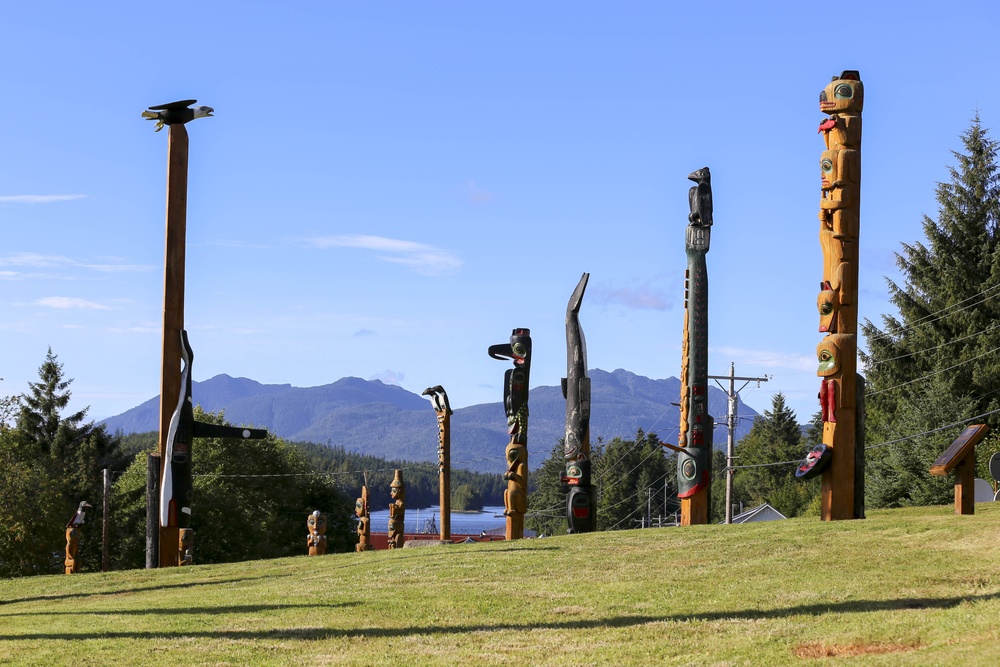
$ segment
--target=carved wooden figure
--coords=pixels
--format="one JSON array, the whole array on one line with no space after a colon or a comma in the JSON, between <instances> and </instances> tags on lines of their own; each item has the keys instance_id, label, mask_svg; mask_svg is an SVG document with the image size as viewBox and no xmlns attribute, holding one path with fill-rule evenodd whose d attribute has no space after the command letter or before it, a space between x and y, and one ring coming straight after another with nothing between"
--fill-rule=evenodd
<instances>
[{"instance_id":1,"label":"carved wooden figure","mask_svg":"<svg viewBox=\"0 0 1000 667\"><path fill-rule=\"evenodd\" d=\"M566 403L566 424L564 444L564 455L566 466L563 481L569 485L567 504L568 533L592 532L596 526L596 506L591 480L590 437L591 385L587 372L586 342L579 320L579 312L590 273L584 273L569 300L566 311L567 377L562 379L562 390Z\"/></svg>"},{"instance_id":2,"label":"carved wooden figure","mask_svg":"<svg viewBox=\"0 0 1000 667\"><path fill-rule=\"evenodd\" d=\"M326 536L327 526L327 516L316 509L307 519L307 538L308 556L325 555L327 548L327 540Z\"/></svg>"},{"instance_id":3,"label":"carved wooden figure","mask_svg":"<svg viewBox=\"0 0 1000 667\"><path fill-rule=\"evenodd\" d=\"M681 525L707 524L709 520L711 475L711 455L713 443L714 421L708 410L708 282L706 256L710 246L711 227L713 220L710 169L705 167L690 174L688 178L698 184L689 190L690 211L686 233L686 252L688 260L685 288L685 315L682 347L681 390L681 430L678 436L678 444L682 450L678 456L678 496L681 501Z\"/></svg>"},{"instance_id":4,"label":"carved wooden figure","mask_svg":"<svg viewBox=\"0 0 1000 667\"><path fill-rule=\"evenodd\" d=\"M447 394L441 385L424 389L422 395L429 396L437 417L439 437L438 453L439 459L439 498L441 518L440 529L440 541L450 541L450 419L452 412Z\"/></svg>"},{"instance_id":5,"label":"carved wooden figure","mask_svg":"<svg viewBox=\"0 0 1000 667\"><path fill-rule=\"evenodd\" d=\"M371 550L375 547L371 544L370 521L370 515L367 486L366 485L361 488L361 495L356 502L356 514L359 520L357 530L359 541L356 547L356 552L361 552Z\"/></svg>"},{"instance_id":6,"label":"carved wooden figure","mask_svg":"<svg viewBox=\"0 0 1000 667\"><path fill-rule=\"evenodd\" d=\"M64 562L65 574L71 574L79 572L80 567L80 563L77 557L79 546L80 532L79 527L84 523L85 511L93 506L83 500L79 505L77 511L70 519L66 527L66 556Z\"/></svg>"},{"instance_id":7,"label":"carved wooden figure","mask_svg":"<svg viewBox=\"0 0 1000 667\"><path fill-rule=\"evenodd\" d=\"M827 336L817 345L818 374L821 378L819 398L824 427L823 444L828 448L829 464L823 468L821 516L825 520L863 518L863 485L858 482L863 473L863 459L856 458L858 443L863 443L863 420L859 419L858 404L863 401L863 381L857 373L857 300L858 254L861 169L861 113L863 109L863 86L857 71L849 70L834 78L820 94L820 110L830 116L819 125L826 148L820 156L821 185L820 204L820 244L823 254L822 278L817 303L819 314L819 331Z\"/></svg>"},{"instance_id":8,"label":"carved wooden figure","mask_svg":"<svg viewBox=\"0 0 1000 667\"><path fill-rule=\"evenodd\" d=\"M515 367L507 370L504 377L504 402L510 439L505 451L507 470L504 476L508 483L508 487L504 494L506 525L506 540L523 539L528 477L527 429L528 425L528 397L531 351L530 331L526 328L517 328L512 331L509 343L490 346L487 353L492 357L500 360L511 359Z\"/></svg>"},{"instance_id":9,"label":"carved wooden figure","mask_svg":"<svg viewBox=\"0 0 1000 667\"><path fill-rule=\"evenodd\" d=\"M402 470L396 469L394 473L394 478L391 484L391 494L392 502L389 507L388 534L388 549L402 548L404 543L405 523L405 484Z\"/></svg>"}]
</instances>

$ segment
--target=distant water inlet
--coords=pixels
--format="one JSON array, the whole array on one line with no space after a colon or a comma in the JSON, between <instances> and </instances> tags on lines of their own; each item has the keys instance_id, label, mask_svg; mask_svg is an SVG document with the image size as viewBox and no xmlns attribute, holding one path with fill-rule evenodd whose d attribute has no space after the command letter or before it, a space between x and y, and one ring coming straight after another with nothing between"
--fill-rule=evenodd
<instances>
[{"instance_id":1,"label":"distant water inlet","mask_svg":"<svg viewBox=\"0 0 1000 667\"><path fill-rule=\"evenodd\" d=\"M504 507L500 506L489 506L478 512L451 512L451 533L457 535L473 535L497 529L505 529ZM405 518L406 534L423 533L430 535L440 535L440 507L436 505L426 508L407 508ZM389 510L370 511L372 533L387 533Z\"/></svg>"}]
</instances>

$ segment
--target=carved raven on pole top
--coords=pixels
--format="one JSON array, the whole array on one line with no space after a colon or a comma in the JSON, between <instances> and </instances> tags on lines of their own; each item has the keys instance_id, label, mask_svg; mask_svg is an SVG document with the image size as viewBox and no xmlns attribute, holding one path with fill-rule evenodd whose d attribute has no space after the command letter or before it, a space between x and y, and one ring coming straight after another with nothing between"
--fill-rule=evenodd
<instances>
[{"instance_id":1,"label":"carved raven on pole top","mask_svg":"<svg viewBox=\"0 0 1000 667\"><path fill-rule=\"evenodd\" d=\"M214 108L206 106L188 108L198 100L190 99L154 106L150 106L148 110L143 111L141 115L148 120L157 120L155 131L159 131L166 125L185 124L197 118L212 117Z\"/></svg>"}]
</instances>

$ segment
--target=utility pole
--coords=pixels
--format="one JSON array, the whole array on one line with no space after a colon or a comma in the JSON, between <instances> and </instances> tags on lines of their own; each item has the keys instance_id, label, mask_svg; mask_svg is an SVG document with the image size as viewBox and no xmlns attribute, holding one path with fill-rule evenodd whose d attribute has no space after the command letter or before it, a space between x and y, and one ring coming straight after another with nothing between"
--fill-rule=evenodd
<instances>
[{"instance_id":1,"label":"utility pole","mask_svg":"<svg viewBox=\"0 0 1000 667\"><path fill-rule=\"evenodd\" d=\"M731 362L729 376L719 376L709 375L708 378L714 380L725 391L725 387L718 380L729 379L729 387L727 392L728 400L727 427L728 431L727 444L725 517L725 524L731 524L733 516L732 507L732 500L733 480L735 472L733 468L734 448L734 437L737 419L738 407L738 393L751 382L756 382L759 389L761 383L769 380L769 376L757 377L739 377L735 376L734 362ZM734 388L736 380L745 381L738 391Z\"/></svg>"}]
</instances>

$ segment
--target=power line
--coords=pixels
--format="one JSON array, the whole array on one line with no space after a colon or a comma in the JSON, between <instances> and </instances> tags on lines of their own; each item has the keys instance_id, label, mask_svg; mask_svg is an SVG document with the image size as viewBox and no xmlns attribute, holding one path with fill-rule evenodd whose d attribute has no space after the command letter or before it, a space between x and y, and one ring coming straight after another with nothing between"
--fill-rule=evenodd
<instances>
[{"instance_id":1,"label":"power line","mask_svg":"<svg viewBox=\"0 0 1000 667\"><path fill-rule=\"evenodd\" d=\"M979 359L990 354L1000 351L1000 345L986 352L946 368L936 370L914 379L889 387L873 391L867 392L867 396L872 396L905 386L926 379L944 372L949 371Z\"/></svg>"},{"instance_id":2,"label":"power line","mask_svg":"<svg viewBox=\"0 0 1000 667\"><path fill-rule=\"evenodd\" d=\"M885 338L894 339L908 331L912 331L917 325L928 324L949 314L953 310L960 311L985 303L987 295L1000 290L1000 285L995 286L981 291L963 300L950 305L940 310L913 321L909 325L901 327L897 333L891 334L877 329L871 336L876 338L880 337ZM960 305L979 297L984 297L975 303L959 308Z\"/></svg>"},{"instance_id":3,"label":"power line","mask_svg":"<svg viewBox=\"0 0 1000 667\"><path fill-rule=\"evenodd\" d=\"M870 364L871 367L876 367L885 363L902 359L926 352L934 351L965 340L984 334L991 332L999 326L997 323L992 323L989 327L976 333L970 334L961 338L950 340L934 347L919 349L909 353L886 359L877 360Z\"/></svg>"}]
</instances>

